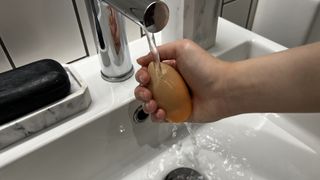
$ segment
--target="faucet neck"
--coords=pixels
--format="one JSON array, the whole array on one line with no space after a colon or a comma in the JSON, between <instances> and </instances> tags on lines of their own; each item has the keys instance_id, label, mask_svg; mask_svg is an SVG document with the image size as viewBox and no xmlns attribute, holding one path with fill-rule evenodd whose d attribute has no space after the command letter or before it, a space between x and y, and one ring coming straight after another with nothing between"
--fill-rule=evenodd
<instances>
[{"instance_id":1,"label":"faucet neck","mask_svg":"<svg viewBox=\"0 0 320 180\"><path fill-rule=\"evenodd\" d=\"M90 4L89 4L92 16L95 31L94 32L96 39L97 52L99 55L101 67L101 72L103 79L113 82L116 82L125 80L132 76L134 71L130 56L128 43L126 35L125 22L124 15L139 25L146 28L150 32L157 32L163 29L166 24L167 24L169 13L168 7L162 1L156 0L89 0Z\"/></svg>"}]
</instances>

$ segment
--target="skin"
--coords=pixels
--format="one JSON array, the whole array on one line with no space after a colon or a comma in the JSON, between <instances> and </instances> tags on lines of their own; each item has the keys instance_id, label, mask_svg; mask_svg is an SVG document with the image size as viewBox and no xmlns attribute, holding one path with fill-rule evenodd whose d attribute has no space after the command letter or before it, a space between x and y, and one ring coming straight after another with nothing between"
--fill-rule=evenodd
<instances>
[{"instance_id":1,"label":"skin","mask_svg":"<svg viewBox=\"0 0 320 180\"><path fill-rule=\"evenodd\" d=\"M158 47L160 55L162 61L171 65L181 74L190 89L193 105L193 111L188 121L198 123L213 122L223 118L243 113L264 112L320 112L320 43L311 44L264 56L236 62L232 63L221 60L211 55L190 40L181 40ZM146 87L150 80L150 77L147 70L147 66L153 59L151 54L142 57L137 60L142 67L136 74L136 79L140 84L135 90L135 95L137 99L145 102L144 111L151 114L154 121L160 122L165 121L166 115L165 110L158 108L156 102L152 98L152 94Z\"/></svg>"}]
</instances>

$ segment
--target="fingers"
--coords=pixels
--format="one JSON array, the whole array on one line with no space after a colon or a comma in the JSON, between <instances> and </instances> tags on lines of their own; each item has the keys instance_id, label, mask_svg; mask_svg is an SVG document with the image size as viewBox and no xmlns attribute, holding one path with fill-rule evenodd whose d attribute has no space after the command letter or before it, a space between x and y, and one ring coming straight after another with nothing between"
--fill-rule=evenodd
<instances>
[{"instance_id":1,"label":"fingers","mask_svg":"<svg viewBox=\"0 0 320 180\"><path fill-rule=\"evenodd\" d=\"M142 86L146 86L149 82L150 80L150 76L146 67L142 67L142 68L138 70L135 76L135 77L138 83L139 82Z\"/></svg>"},{"instance_id":2,"label":"fingers","mask_svg":"<svg viewBox=\"0 0 320 180\"><path fill-rule=\"evenodd\" d=\"M177 69L177 62L174 60L166 60L162 61L162 62L167 64L171 66L176 69Z\"/></svg>"},{"instance_id":3,"label":"fingers","mask_svg":"<svg viewBox=\"0 0 320 180\"><path fill-rule=\"evenodd\" d=\"M151 92L146 88L141 86L137 86L134 92L136 99L140 100L140 101L144 102L143 107L144 112L149 114L154 113L155 113L158 107L156 101L152 99L152 97Z\"/></svg>"},{"instance_id":4,"label":"fingers","mask_svg":"<svg viewBox=\"0 0 320 180\"><path fill-rule=\"evenodd\" d=\"M137 63L141 65L142 66L148 66L148 65L152 60L153 62L153 56L151 52L149 53L148 54L137 59Z\"/></svg>"},{"instance_id":5,"label":"fingers","mask_svg":"<svg viewBox=\"0 0 320 180\"><path fill-rule=\"evenodd\" d=\"M152 95L150 91L150 90L147 89L147 88L140 86L136 87L136 88L134 92L134 94L136 98L137 99L141 101L146 102L150 101L152 99Z\"/></svg>"},{"instance_id":6,"label":"fingers","mask_svg":"<svg viewBox=\"0 0 320 180\"><path fill-rule=\"evenodd\" d=\"M176 59L178 54L176 50L180 48L180 41L177 41L169 43L159 46L158 48L157 46L157 49L160 55L160 59L163 60Z\"/></svg>"},{"instance_id":7,"label":"fingers","mask_svg":"<svg viewBox=\"0 0 320 180\"><path fill-rule=\"evenodd\" d=\"M150 114L155 113L158 108L157 104L155 100L151 100L149 101L145 103L144 102L143 108L144 112L148 114Z\"/></svg>"},{"instance_id":8,"label":"fingers","mask_svg":"<svg viewBox=\"0 0 320 180\"><path fill-rule=\"evenodd\" d=\"M164 119L166 118L166 114L164 110L159 108L160 109L158 109L152 114L151 115L151 120L154 122L168 122Z\"/></svg>"},{"instance_id":9,"label":"fingers","mask_svg":"<svg viewBox=\"0 0 320 180\"><path fill-rule=\"evenodd\" d=\"M160 55L160 59L161 61L163 60L176 59L177 55L177 50L179 47L180 41L175 41L177 42L173 42L162 45L157 47L157 49ZM138 64L139 64L142 66L146 66L154 59L152 54L151 52L145 56L141 57L138 59L137 60Z\"/></svg>"},{"instance_id":10,"label":"fingers","mask_svg":"<svg viewBox=\"0 0 320 180\"><path fill-rule=\"evenodd\" d=\"M160 108L158 108L158 106L155 100L152 99L152 95L150 91L146 88L141 86L137 86L134 92L136 99L140 100L140 101L144 102L143 109L145 113L150 114L151 114L151 117L152 121L157 122L165 122L166 114L164 110Z\"/></svg>"}]
</instances>

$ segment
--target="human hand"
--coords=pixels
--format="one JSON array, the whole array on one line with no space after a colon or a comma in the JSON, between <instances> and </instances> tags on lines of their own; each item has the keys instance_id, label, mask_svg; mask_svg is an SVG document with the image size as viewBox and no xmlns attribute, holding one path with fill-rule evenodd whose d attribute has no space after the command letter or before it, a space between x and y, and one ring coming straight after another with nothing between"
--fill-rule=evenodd
<instances>
[{"instance_id":1,"label":"human hand","mask_svg":"<svg viewBox=\"0 0 320 180\"><path fill-rule=\"evenodd\" d=\"M209 122L218 120L229 115L229 111L227 106L227 102L224 95L226 90L225 85L224 78L231 66L231 64L221 61L209 54L190 40L181 40L158 47L159 54L162 62L166 63L174 67L184 79L190 90L193 110L191 115L188 120L190 122ZM137 99L144 102L144 111L151 114L153 121L165 121L166 115L165 110L157 106L157 102L152 97L152 92L146 87L150 81L150 76L147 69L148 64L153 61L153 57L151 53L137 60L142 67L136 74L136 78L140 85L135 90L135 95Z\"/></svg>"}]
</instances>

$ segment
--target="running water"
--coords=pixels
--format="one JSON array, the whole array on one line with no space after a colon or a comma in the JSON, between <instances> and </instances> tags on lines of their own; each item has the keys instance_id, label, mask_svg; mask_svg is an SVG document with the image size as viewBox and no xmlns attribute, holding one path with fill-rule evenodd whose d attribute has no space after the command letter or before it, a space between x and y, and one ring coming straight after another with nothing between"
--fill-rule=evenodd
<instances>
[{"instance_id":1,"label":"running water","mask_svg":"<svg viewBox=\"0 0 320 180\"><path fill-rule=\"evenodd\" d=\"M150 50L150 51L152 54L155 62L156 68L154 69L159 70L158 73L162 72L161 71L160 60L160 55L157 48L156 47L155 39L154 38L154 34L149 32L144 28L143 29L146 35L148 42Z\"/></svg>"}]
</instances>

